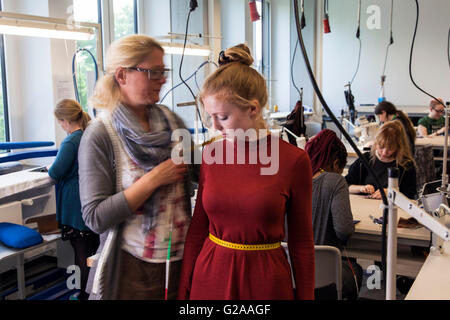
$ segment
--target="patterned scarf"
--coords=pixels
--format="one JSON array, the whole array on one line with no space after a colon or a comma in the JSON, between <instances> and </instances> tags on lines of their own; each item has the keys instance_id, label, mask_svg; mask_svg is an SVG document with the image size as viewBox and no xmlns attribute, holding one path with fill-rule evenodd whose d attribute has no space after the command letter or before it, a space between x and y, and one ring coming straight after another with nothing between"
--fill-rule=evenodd
<instances>
[{"instance_id":1,"label":"patterned scarf","mask_svg":"<svg viewBox=\"0 0 450 320\"><path fill-rule=\"evenodd\" d=\"M151 170L160 163L170 158L171 149L171 133L170 126L163 112L157 106L149 106L147 109L147 115L152 129L151 132L145 132L141 126L135 114L128 108L120 104L113 113L112 118L113 125L122 141L128 154L137 165L147 171Z\"/></svg>"},{"instance_id":2,"label":"patterned scarf","mask_svg":"<svg viewBox=\"0 0 450 320\"><path fill-rule=\"evenodd\" d=\"M159 106L152 105L147 108L147 114L151 128L151 132L145 132L140 125L136 115L128 108L120 104L112 114L112 123L122 142L127 153L136 164L147 172L151 170L160 163L170 158L172 146L171 135L171 131L178 127L174 118L169 120ZM158 216L160 212L166 210L168 206L164 202L170 199L178 199L183 197L184 190L181 186L174 187L178 184L182 185L182 181L175 184L162 187L157 189L147 200L139 210L144 213L143 220L143 232L146 233L156 225ZM176 195L170 194L176 191Z\"/></svg>"}]
</instances>

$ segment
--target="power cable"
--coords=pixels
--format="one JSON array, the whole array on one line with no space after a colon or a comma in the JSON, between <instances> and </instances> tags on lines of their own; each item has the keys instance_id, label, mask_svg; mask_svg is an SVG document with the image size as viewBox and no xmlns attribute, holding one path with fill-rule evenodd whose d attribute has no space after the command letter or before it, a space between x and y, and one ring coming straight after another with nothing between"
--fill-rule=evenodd
<instances>
[{"instance_id":1,"label":"power cable","mask_svg":"<svg viewBox=\"0 0 450 320\"><path fill-rule=\"evenodd\" d=\"M357 28L356 37L358 40L359 44L358 57L356 69L354 74L350 82L350 85L352 85L355 78L359 70L360 64L361 54L362 46L360 36L360 24L361 6L361 0L359 0L358 5L358 16L357 23L358 27Z\"/></svg>"},{"instance_id":2,"label":"power cable","mask_svg":"<svg viewBox=\"0 0 450 320\"><path fill-rule=\"evenodd\" d=\"M185 81L189 81L192 77L196 76L199 70L207 64L209 63L213 64L217 67L218 67L216 63L208 60L208 61L203 62L196 70L195 72L191 74L188 78L185 79ZM181 85L185 84L182 82L181 82L171 88L168 92L166 92L162 99L160 101L161 104L164 101L168 94Z\"/></svg>"},{"instance_id":3,"label":"power cable","mask_svg":"<svg viewBox=\"0 0 450 320\"><path fill-rule=\"evenodd\" d=\"M202 126L202 133L204 134L206 130L205 130L202 117L201 116L199 109L197 105L197 100L195 95L192 90L183 78L182 75L182 66L184 59L185 52L187 41L190 16L197 6L198 6L197 1L193 1L191 0L190 3L190 9L187 18L185 32L183 48L182 55L179 68L179 76L183 84L187 87L193 98L195 102L195 108Z\"/></svg>"},{"instance_id":4,"label":"power cable","mask_svg":"<svg viewBox=\"0 0 450 320\"><path fill-rule=\"evenodd\" d=\"M376 185L380 192L385 209L383 211L382 245L382 260L385 265L386 257L386 225L388 213L387 207L388 205L388 201L384 189L378 179L368 162L357 147L347 132L342 126L341 124L330 109L324 99L315 79L309 60L305 45L303 39L301 30L300 19L298 8L298 0L294 0L294 7L296 27L300 45L309 76L314 89L319 100L335 125L338 128L354 150L367 170L374 180ZM383 268L383 275L384 273L383 282L386 278L385 273L385 268Z\"/></svg>"},{"instance_id":5,"label":"power cable","mask_svg":"<svg viewBox=\"0 0 450 320\"><path fill-rule=\"evenodd\" d=\"M412 74L412 62L413 50L416 36L419 18L419 7L418 0L415 0L416 6L416 18L414 31L413 36L410 53L409 66L409 72L410 78L415 87L422 92L435 100L436 100L446 108L446 107L443 102L442 102L435 97L418 86L414 80ZM450 29L449 31L449 39L450 37ZM449 64L450 62L450 56L449 58Z\"/></svg>"}]
</instances>

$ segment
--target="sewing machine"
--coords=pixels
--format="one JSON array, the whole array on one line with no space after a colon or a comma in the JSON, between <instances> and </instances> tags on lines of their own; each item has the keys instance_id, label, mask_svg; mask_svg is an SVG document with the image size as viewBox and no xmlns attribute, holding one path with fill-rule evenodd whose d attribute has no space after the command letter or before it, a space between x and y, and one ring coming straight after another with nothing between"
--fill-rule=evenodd
<instances>
[{"instance_id":1,"label":"sewing machine","mask_svg":"<svg viewBox=\"0 0 450 320\"><path fill-rule=\"evenodd\" d=\"M353 136L358 139L358 143L362 148L369 146L373 141L380 124L376 122L369 122L365 116L361 116L356 119L355 124L351 123L347 118L343 117L342 119L344 123L353 128Z\"/></svg>"}]
</instances>

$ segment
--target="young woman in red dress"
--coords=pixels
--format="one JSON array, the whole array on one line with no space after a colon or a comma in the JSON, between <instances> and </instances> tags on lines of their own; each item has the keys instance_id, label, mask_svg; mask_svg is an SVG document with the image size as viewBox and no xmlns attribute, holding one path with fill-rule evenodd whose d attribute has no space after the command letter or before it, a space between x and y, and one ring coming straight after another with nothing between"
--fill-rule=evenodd
<instances>
[{"instance_id":1,"label":"young woman in red dress","mask_svg":"<svg viewBox=\"0 0 450 320\"><path fill-rule=\"evenodd\" d=\"M262 116L262 111L267 103L267 89L264 78L252 67L253 59L247 46L237 45L221 53L219 60L220 67L205 81L199 99L210 119L214 129L221 132L224 139L212 143L203 150L203 155L196 206L186 239L179 291L179 299L234 299L238 300L257 299L314 299L314 249L311 206L312 198L312 174L310 162L306 152L269 134ZM279 242L287 239L293 275L286 254ZM239 130L246 133L256 133L245 135L239 134Z\"/></svg>"}]
</instances>

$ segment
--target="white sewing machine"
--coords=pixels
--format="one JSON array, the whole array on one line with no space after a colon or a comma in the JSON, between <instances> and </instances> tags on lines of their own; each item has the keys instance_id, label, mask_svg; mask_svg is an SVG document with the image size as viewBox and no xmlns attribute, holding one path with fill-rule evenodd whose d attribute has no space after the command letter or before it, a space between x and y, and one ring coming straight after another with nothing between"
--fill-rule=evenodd
<instances>
[{"instance_id":1,"label":"white sewing machine","mask_svg":"<svg viewBox=\"0 0 450 320\"><path fill-rule=\"evenodd\" d=\"M357 138L359 143L361 147L365 147L371 145L371 143L374 139L377 131L379 127L379 123L375 122L369 122L365 116L360 116L355 122L355 124L351 123L347 118L343 118L344 123L345 122L353 128L353 135Z\"/></svg>"}]
</instances>

